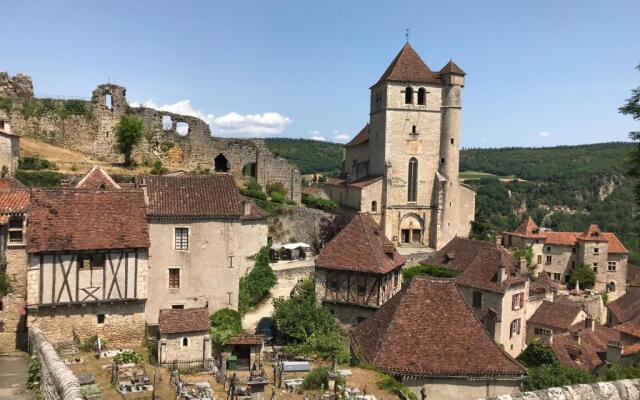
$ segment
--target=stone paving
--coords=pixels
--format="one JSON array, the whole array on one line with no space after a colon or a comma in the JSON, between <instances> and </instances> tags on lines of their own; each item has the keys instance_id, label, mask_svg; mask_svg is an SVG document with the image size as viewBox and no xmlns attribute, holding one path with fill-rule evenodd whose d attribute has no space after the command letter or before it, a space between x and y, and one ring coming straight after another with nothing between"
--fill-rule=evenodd
<instances>
[{"instance_id":1,"label":"stone paving","mask_svg":"<svg viewBox=\"0 0 640 400\"><path fill-rule=\"evenodd\" d=\"M26 390L26 386L28 366L28 355L24 354L15 354L17 355L0 356L0 400L16 399L21 400L31 399L33 398L30 392Z\"/></svg>"}]
</instances>

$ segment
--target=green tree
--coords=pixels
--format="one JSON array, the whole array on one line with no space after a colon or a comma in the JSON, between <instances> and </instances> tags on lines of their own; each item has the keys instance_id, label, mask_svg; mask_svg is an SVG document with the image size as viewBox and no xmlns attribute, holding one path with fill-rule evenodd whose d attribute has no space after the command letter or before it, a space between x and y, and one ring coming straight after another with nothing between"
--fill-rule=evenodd
<instances>
[{"instance_id":1,"label":"green tree","mask_svg":"<svg viewBox=\"0 0 640 400\"><path fill-rule=\"evenodd\" d=\"M215 356L219 356L222 352L224 346L229 339L229 338L242 332L241 319L241 315L235 310L225 308L217 311L210 316L210 323L211 325L210 334L212 341L212 348Z\"/></svg>"},{"instance_id":2,"label":"green tree","mask_svg":"<svg viewBox=\"0 0 640 400\"><path fill-rule=\"evenodd\" d=\"M116 146L117 150L124 154L126 166L132 166L132 160L131 156L133 149L141 140L143 136L145 126L143 120L136 116L127 115L122 116L115 129L116 139Z\"/></svg>"},{"instance_id":3,"label":"green tree","mask_svg":"<svg viewBox=\"0 0 640 400\"><path fill-rule=\"evenodd\" d=\"M584 264L580 264L572 273L570 281L571 285L575 285L578 283L583 287L591 287L595 284L596 278L596 274L591 268Z\"/></svg>"},{"instance_id":4,"label":"green tree","mask_svg":"<svg viewBox=\"0 0 640 400\"><path fill-rule=\"evenodd\" d=\"M585 371L575 368L569 368L558 364L556 365L547 364L541 366L528 369L528 374L523 383L524 391L532 391L552 387L559 387L567 385L572 385L582 383L593 383L598 380L595 376Z\"/></svg>"},{"instance_id":5,"label":"green tree","mask_svg":"<svg viewBox=\"0 0 640 400\"><path fill-rule=\"evenodd\" d=\"M255 264L248 274L240 279L239 292L239 310L242 315L249 310L254 307L267 297L271 288L277 283L277 278L269 263L269 246L263 246L255 257Z\"/></svg>"},{"instance_id":6,"label":"green tree","mask_svg":"<svg viewBox=\"0 0 640 400\"><path fill-rule=\"evenodd\" d=\"M558 361L550 347L544 346L538 339L527 346L525 350L516 359L529 368L538 367L544 365L558 365Z\"/></svg>"},{"instance_id":7,"label":"green tree","mask_svg":"<svg viewBox=\"0 0 640 400\"><path fill-rule=\"evenodd\" d=\"M532 245L529 245L524 248L516 250L513 254L513 258L516 263L518 263L520 259L520 258L524 257L526 261L528 270L532 267L533 259L533 250Z\"/></svg>"},{"instance_id":8,"label":"green tree","mask_svg":"<svg viewBox=\"0 0 640 400\"><path fill-rule=\"evenodd\" d=\"M629 153L629 163L627 173L630 177L637 179L634 190L636 199L636 203L640 208L640 143ZM619 112L626 115L631 115L634 120L640 121L640 86L632 90L631 95L626 101L625 105L619 108ZM635 141L640 141L640 131L636 131L629 134L630 138ZM636 68L640 71L640 64Z\"/></svg>"}]
</instances>

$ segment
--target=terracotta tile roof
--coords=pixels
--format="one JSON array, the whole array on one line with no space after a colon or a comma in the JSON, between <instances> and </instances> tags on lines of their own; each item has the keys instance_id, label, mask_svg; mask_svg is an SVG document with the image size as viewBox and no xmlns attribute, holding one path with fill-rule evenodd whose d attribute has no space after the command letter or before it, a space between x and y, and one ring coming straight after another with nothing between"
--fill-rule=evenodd
<instances>
[{"instance_id":1,"label":"terracotta tile roof","mask_svg":"<svg viewBox=\"0 0 640 400\"><path fill-rule=\"evenodd\" d=\"M464 286L482 289L500 293L504 293L512 285L524 283L529 279L523 272L518 272L516 265L508 251L500 246L490 242L459 238L454 238L445 246L425 259L422 263L453 269L461 273L454 278L457 283ZM498 266L505 266L506 279L501 284L497 280Z\"/></svg>"},{"instance_id":2,"label":"terracotta tile roof","mask_svg":"<svg viewBox=\"0 0 640 400\"><path fill-rule=\"evenodd\" d=\"M450 60L439 72L439 74L451 74L466 75L466 73L452 60Z\"/></svg>"},{"instance_id":3,"label":"terracotta tile roof","mask_svg":"<svg viewBox=\"0 0 640 400\"><path fill-rule=\"evenodd\" d=\"M571 246L575 246L577 238L577 234L574 232L553 232L549 231L544 233L543 238L544 236L544 244L560 245Z\"/></svg>"},{"instance_id":4,"label":"terracotta tile roof","mask_svg":"<svg viewBox=\"0 0 640 400\"><path fill-rule=\"evenodd\" d=\"M385 274L403 266L405 261L385 235L383 230L367 212L355 216L320 252L315 264L316 268L346 270L380 274ZM392 250L392 253L386 253L385 250Z\"/></svg>"},{"instance_id":5,"label":"terracotta tile roof","mask_svg":"<svg viewBox=\"0 0 640 400\"><path fill-rule=\"evenodd\" d=\"M640 353L640 341L639 343L635 343L627 345L625 345L623 351L622 355L624 356L628 356Z\"/></svg>"},{"instance_id":6,"label":"terracotta tile roof","mask_svg":"<svg viewBox=\"0 0 640 400\"><path fill-rule=\"evenodd\" d=\"M622 324L616 325L613 329L625 334L636 337L636 338L640 338L640 318L634 318Z\"/></svg>"},{"instance_id":7,"label":"terracotta tile roof","mask_svg":"<svg viewBox=\"0 0 640 400\"><path fill-rule=\"evenodd\" d=\"M331 177L326 180L325 183L326 184L334 186L343 186L346 181L347 180L337 177Z\"/></svg>"},{"instance_id":8,"label":"terracotta tile roof","mask_svg":"<svg viewBox=\"0 0 640 400\"><path fill-rule=\"evenodd\" d=\"M166 218L240 218L243 214L243 208L239 191L235 185L234 178L230 175L213 175L211 176L147 176L143 178L147 186L148 206L148 213L149 217Z\"/></svg>"},{"instance_id":9,"label":"terracotta tile roof","mask_svg":"<svg viewBox=\"0 0 640 400\"><path fill-rule=\"evenodd\" d=\"M627 292L622 296L611 302L607 302L606 306L620 324L635 318L640 317L640 290L635 289Z\"/></svg>"},{"instance_id":10,"label":"terracotta tile roof","mask_svg":"<svg viewBox=\"0 0 640 400\"><path fill-rule=\"evenodd\" d=\"M368 175L356 180L351 182L347 184L347 186L360 189L370 185L382 179L384 176L374 175ZM324 183L334 186L345 186L346 180L341 178L333 177L335 178L330 178Z\"/></svg>"},{"instance_id":11,"label":"terracotta tile roof","mask_svg":"<svg viewBox=\"0 0 640 400\"><path fill-rule=\"evenodd\" d=\"M571 329L582 310L580 306L564 303L544 301L530 318L528 322L550 327L563 329L567 331Z\"/></svg>"},{"instance_id":12,"label":"terracotta tile roof","mask_svg":"<svg viewBox=\"0 0 640 400\"><path fill-rule=\"evenodd\" d=\"M12 177L7 177L5 178L0 178L0 190L28 190L28 187L18 180Z\"/></svg>"},{"instance_id":13,"label":"terracotta tile roof","mask_svg":"<svg viewBox=\"0 0 640 400\"><path fill-rule=\"evenodd\" d=\"M309 186L304 188L303 188L301 193L307 195L312 196L316 194L320 191L320 188L317 186Z\"/></svg>"},{"instance_id":14,"label":"terracotta tile roof","mask_svg":"<svg viewBox=\"0 0 640 400\"><path fill-rule=\"evenodd\" d=\"M344 145L347 147L359 145L365 143L369 141L369 124L367 123L361 130L351 141Z\"/></svg>"},{"instance_id":15,"label":"terracotta tile roof","mask_svg":"<svg viewBox=\"0 0 640 400\"><path fill-rule=\"evenodd\" d=\"M628 250L626 248L614 233L608 232L603 232L602 234L606 241L608 241L608 253L628 254Z\"/></svg>"},{"instance_id":16,"label":"terracotta tile roof","mask_svg":"<svg viewBox=\"0 0 640 400\"><path fill-rule=\"evenodd\" d=\"M530 296L535 295L543 294L553 291L554 286L550 278L546 273L542 272L538 276L535 280L532 279L529 285L529 292Z\"/></svg>"},{"instance_id":17,"label":"terracotta tile roof","mask_svg":"<svg viewBox=\"0 0 640 400\"><path fill-rule=\"evenodd\" d=\"M386 81L399 82L423 83L436 84L442 84L438 73L431 71L409 43L406 43L374 86L376 86Z\"/></svg>"},{"instance_id":18,"label":"terracotta tile roof","mask_svg":"<svg viewBox=\"0 0 640 400\"><path fill-rule=\"evenodd\" d=\"M524 219L520 225L512 232L507 232L513 235L530 238L544 238L544 235L540 231L539 226L535 222L532 217L527 217L529 218Z\"/></svg>"},{"instance_id":19,"label":"terracotta tile roof","mask_svg":"<svg viewBox=\"0 0 640 400\"><path fill-rule=\"evenodd\" d=\"M496 376L518 378L526 374L526 369L503 351L488 334L470 309L452 280L421 277L416 277L369 318L350 331L349 335L355 350L367 361L386 373L425 376Z\"/></svg>"},{"instance_id":20,"label":"terracotta tile roof","mask_svg":"<svg viewBox=\"0 0 640 400\"><path fill-rule=\"evenodd\" d=\"M86 175L76 184L76 188L91 189L99 189L112 190L121 189L120 185L113 180L108 174L108 173L101 168L94 165Z\"/></svg>"},{"instance_id":21,"label":"terracotta tile roof","mask_svg":"<svg viewBox=\"0 0 640 400\"><path fill-rule=\"evenodd\" d=\"M252 334L244 333L246 334L236 335L231 337L226 343L228 345L262 345L264 341L264 336L259 334Z\"/></svg>"},{"instance_id":22,"label":"terracotta tile roof","mask_svg":"<svg viewBox=\"0 0 640 400\"><path fill-rule=\"evenodd\" d=\"M607 345L605 341L603 348L600 340L592 331L581 331L578 333L558 336L554 336L552 341L551 348L561 364L570 368L576 368L591 372L606 360L606 355ZM576 335L580 335L579 342Z\"/></svg>"},{"instance_id":23,"label":"terracotta tile roof","mask_svg":"<svg viewBox=\"0 0 640 400\"><path fill-rule=\"evenodd\" d=\"M27 230L27 243L26 248L28 253L75 250L122 249L149 248L148 226L145 212L144 197L141 190L100 191L83 189L37 189L32 191L29 223Z\"/></svg>"},{"instance_id":24,"label":"terracotta tile roof","mask_svg":"<svg viewBox=\"0 0 640 400\"><path fill-rule=\"evenodd\" d=\"M578 239L585 240L606 241L601 230L597 224L591 224L586 230L579 235L578 234Z\"/></svg>"},{"instance_id":25,"label":"terracotta tile roof","mask_svg":"<svg viewBox=\"0 0 640 400\"><path fill-rule=\"evenodd\" d=\"M638 266L634 264L628 263L627 266L627 275L626 282L631 286L640 286L640 266Z\"/></svg>"},{"instance_id":26,"label":"terracotta tile roof","mask_svg":"<svg viewBox=\"0 0 640 400\"><path fill-rule=\"evenodd\" d=\"M270 215L269 213L261 208L255 204L255 202L241 195L242 198L243 208L245 203L249 203L250 211L249 215L243 214L240 219L247 220L264 219L269 217Z\"/></svg>"},{"instance_id":27,"label":"terracotta tile roof","mask_svg":"<svg viewBox=\"0 0 640 400\"><path fill-rule=\"evenodd\" d=\"M22 213L28 210L30 200L30 194L29 189L16 179L12 178L0 178L0 214L7 214Z\"/></svg>"},{"instance_id":28,"label":"terracotta tile roof","mask_svg":"<svg viewBox=\"0 0 640 400\"><path fill-rule=\"evenodd\" d=\"M159 323L159 330L161 334L184 333L206 331L208 331L210 327L209 314L208 310L205 306L204 308L178 309L161 309L159 312L158 325Z\"/></svg>"}]
</instances>

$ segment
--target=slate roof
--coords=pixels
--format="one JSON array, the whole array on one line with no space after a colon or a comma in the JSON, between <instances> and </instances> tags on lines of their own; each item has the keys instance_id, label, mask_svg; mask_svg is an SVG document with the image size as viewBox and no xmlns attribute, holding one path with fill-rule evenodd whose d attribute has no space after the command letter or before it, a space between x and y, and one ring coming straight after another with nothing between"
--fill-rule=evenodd
<instances>
[{"instance_id":1,"label":"slate roof","mask_svg":"<svg viewBox=\"0 0 640 400\"><path fill-rule=\"evenodd\" d=\"M454 278L456 283L464 286L482 289L503 294L510 286L526 282L528 278L524 272L518 272L516 265L508 251L499 245L490 242L461 238L454 238L441 249L426 258L423 263L451 269L461 272ZM505 266L506 279L500 284L497 280L498 266Z\"/></svg>"},{"instance_id":2,"label":"slate roof","mask_svg":"<svg viewBox=\"0 0 640 400\"><path fill-rule=\"evenodd\" d=\"M406 43L391 63L377 82L372 86L376 86L384 82L409 82L435 84L442 84L438 73L431 71L425 63L409 43Z\"/></svg>"},{"instance_id":3,"label":"slate roof","mask_svg":"<svg viewBox=\"0 0 640 400\"><path fill-rule=\"evenodd\" d=\"M401 267L405 263L405 259L398 252L393 245L385 235L383 229L376 223L371 215L367 213L362 213L356 215L320 252L315 262L316 268L353 271L380 274L385 274Z\"/></svg>"},{"instance_id":4,"label":"slate roof","mask_svg":"<svg viewBox=\"0 0 640 400\"><path fill-rule=\"evenodd\" d=\"M214 175L210 176L144 176L143 181L147 186L148 205L147 209L149 217L166 218L240 218L243 214L242 199L231 175Z\"/></svg>"},{"instance_id":5,"label":"slate roof","mask_svg":"<svg viewBox=\"0 0 640 400\"><path fill-rule=\"evenodd\" d=\"M180 309L161 309L159 312L158 325L159 323L159 330L161 334L184 333L206 331L210 329L209 313L207 307L202 308Z\"/></svg>"},{"instance_id":6,"label":"slate roof","mask_svg":"<svg viewBox=\"0 0 640 400\"><path fill-rule=\"evenodd\" d=\"M94 165L76 185L76 188L91 189L99 189L114 190L121 189L121 186L112 179L108 174L108 173L101 168Z\"/></svg>"},{"instance_id":7,"label":"slate roof","mask_svg":"<svg viewBox=\"0 0 640 400\"><path fill-rule=\"evenodd\" d=\"M149 248L149 239L143 192L138 190L99 191L83 189L33 189L31 197L30 216L27 231L28 238L26 247L27 253L35 253L56 251Z\"/></svg>"},{"instance_id":8,"label":"slate roof","mask_svg":"<svg viewBox=\"0 0 640 400\"><path fill-rule=\"evenodd\" d=\"M9 214L24 213L28 209L30 201L30 193L28 188L19 181L13 178L0 178L0 214Z\"/></svg>"},{"instance_id":9,"label":"slate roof","mask_svg":"<svg viewBox=\"0 0 640 400\"><path fill-rule=\"evenodd\" d=\"M619 323L623 323L635 318L640 317L640 290L630 290L622 296L613 301L607 303L606 305L609 310L615 317Z\"/></svg>"},{"instance_id":10,"label":"slate roof","mask_svg":"<svg viewBox=\"0 0 640 400\"><path fill-rule=\"evenodd\" d=\"M530 318L528 322L550 327L563 329L569 331L574 324L574 322L582 310L580 306L564 303L544 301Z\"/></svg>"},{"instance_id":11,"label":"slate roof","mask_svg":"<svg viewBox=\"0 0 640 400\"><path fill-rule=\"evenodd\" d=\"M347 147L359 145L365 143L369 141L369 124L367 123L361 130L351 141L344 145Z\"/></svg>"},{"instance_id":12,"label":"slate roof","mask_svg":"<svg viewBox=\"0 0 640 400\"><path fill-rule=\"evenodd\" d=\"M526 373L525 368L498 347L475 316L452 280L422 277L416 277L370 317L350 331L349 337L357 353L361 355L365 362L372 364L384 372L392 374L404 374L420 376L449 376L501 377L522 378Z\"/></svg>"}]
</instances>

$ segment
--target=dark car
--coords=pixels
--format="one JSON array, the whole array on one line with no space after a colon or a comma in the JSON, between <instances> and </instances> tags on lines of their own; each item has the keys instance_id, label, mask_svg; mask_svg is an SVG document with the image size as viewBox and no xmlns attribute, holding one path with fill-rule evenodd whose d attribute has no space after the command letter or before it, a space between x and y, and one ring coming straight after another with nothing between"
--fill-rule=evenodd
<instances>
[{"instance_id":1,"label":"dark car","mask_svg":"<svg viewBox=\"0 0 640 400\"><path fill-rule=\"evenodd\" d=\"M271 344L275 336L275 327L274 323L272 319L268 317L263 317L258 323L254 333L263 335L265 340L265 344Z\"/></svg>"}]
</instances>

